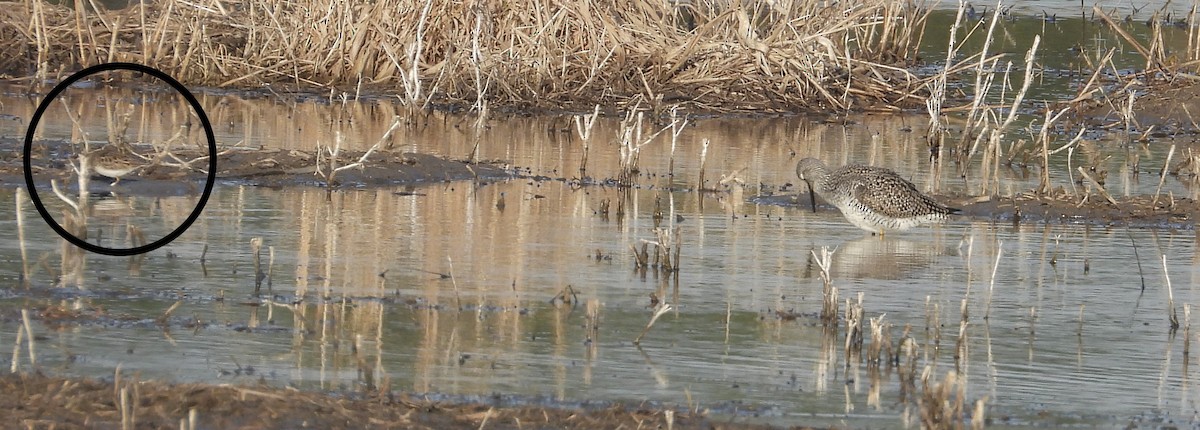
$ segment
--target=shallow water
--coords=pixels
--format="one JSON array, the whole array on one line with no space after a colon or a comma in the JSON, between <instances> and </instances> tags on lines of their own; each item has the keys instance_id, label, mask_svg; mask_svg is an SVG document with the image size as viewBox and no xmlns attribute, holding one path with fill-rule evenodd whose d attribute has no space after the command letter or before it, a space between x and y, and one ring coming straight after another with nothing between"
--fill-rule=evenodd
<instances>
[{"instance_id":1,"label":"shallow water","mask_svg":"<svg viewBox=\"0 0 1200 430\"><path fill-rule=\"evenodd\" d=\"M517 196L532 187L520 180L472 189L467 183L422 187L423 197L395 196L391 189L339 192L327 203L323 190L222 187L209 213L176 243L152 253L133 270L127 258L89 256L80 282L52 290L49 273L34 272L32 288L53 293L5 298L0 342L12 343L20 326L12 311L58 304L108 316L88 325L35 323L37 367L70 374L109 376L117 365L146 377L215 382L264 380L310 388L361 389L368 384L445 395L523 395L549 402L652 401L729 413L750 408L770 422L893 426L904 421L896 370L887 370L875 381L861 364L844 371L843 338L825 339L814 315L820 308L820 280L809 250L822 246L836 247L831 272L843 298L863 293L866 318L885 316L894 340L911 323L920 366L936 363L936 380L953 368L961 299L968 299L967 358L963 364L968 402L987 396L988 416L1012 424L1081 422L1110 425L1147 412L1189 417L1196 405L1181 333L1172 337L1167 330L1165 277L1159 255L1166 255L1177 307L1198 301L1195 233L1034 225L1019 226L966 220L880 239L864 235L832 213L734 203L747 216L730 217L714 199L701 211L693 194L675 194L684 246L676 296L673 282L632 270L628 247L650 235L652 193L640 193L638 217L605 221L588 208L601 198L617 198L615 191L597 188L572 191L562 183L546 182L538 189L546 198L511 201L501 213L492 204L498 191ZM247 241L261 234L276 253L272 283L275 306L255 306ZM678 308L657 322L638 348L631 343L648 320L648 295L654 291ZM0 282L15 286L20 265L15 240L6 240ZM569 284L584 304L567 306L547 302ZM164 331L152 321L178 299L177 322ZM34 223L25 234L51 244L51 231ZM588 342L588 306L595 307L599 329ZM929 325L930 314L941 322L940 350L931 344L939 324ZM13 238L14 221L5 218L0 233ZM16 356L20 369L33 368L23 350ZM1143 293L1134 261L1140 261L1147 282ZM210 246L204 268L199 263L201 243ZM776 310L800 314L797 320L779 319ZM999 269L992 285L991 269L999 251ZM31 256L55 251L32 245ZM191 330L178 321L198 321L203 325ZM453 281L426 272L453 273ZM596 249L613 259L595 261ZM287 306L304 294L303 306Z\"/></svg>"},{"instance_id":2,"label":"shallow water","mask_svg":"<svg viewBox=\"0 0 1200 430\"><path fill-rule=\"evenodd\" d=\"M931 168L920 116L864 115L846 121L806 118L692 119L677 138L673 157L668 132L642 148L637 189L579 186L553 178L613 178L619 172L618 121L601 118L591 141L586 171L580 172L584 149L569 117L494 116L478 129L471 118L437 114L409 119L391 142L394 148L464 158L478 146L477 159L506 162L520 177L493 183L462 182L333 191L304 186L274 189L221 180L200 219L178 240L139 259L78 254L41 222L27 200L21 199L22 226L11 209L0 212L0 283L0 334L0 345L15 345L22 310L83 314L83 324L50 317L34 319L35 353L25 343L0 359L0 367L110 377L116 367L149 378L224 383L258 381L314 389L359 390L374 387L427 393L434 398L562 405L616 401L705 409L780 424L828 424L877 427L918 426L915 400L902 392L901 369L884 365L877 375L863 363L846 364L843 321L835 338L824 333L817 317L823 293L813 250L834 249L830 275L843 300L863 294L864 316L888 323L893 345L910 324L917 375L928 365L934 382L954 368L963 299L968 301L964 359L959 362L968 405L984 398L993 425L1118 426L1168 421L1195 426L1197 396L1185 343L1191 332L1167 330L1167 274L1181 322L1184 307L1200 300L1196 232L960 219L883 238L866 236L829 209L812 214L801 201L755 197L798 194L793 166L803 156L817 156L834 164L862 162L894 168L926 190L975 195L984 187L978 166ZM408 115L390 100L304 102L200 93L221 147L313 150L342 134L344 147L362 150L377 141L395 115ZM1114 195L1153 194L1166 150L1162 145L1127 145L1120 136L1103 136L1077 153L1073 166L1094 154ZM682 248L679 276L635 271L630 249L653 239L657 206L663 227L679 226ZM95 196L101 202L133 200L156 211L143 230L159 233L177 224L195 201L182 196ZM0 102L17 120L0 122L0 136L21 136L37 99L7 87ZM1001 169L998 190L1001 195L1020 194L1037 184L1036 170ZM185 113L172 112L139 128L139 141L171 137ZM651 292L676 307L649 330L639 347L632 344L648 321ZM264 297L256 298L250 239L263 237ZM70 119L55 109L45 120L45 138L70 138ZM1070 189L1066 153L1051 158L1053 184ZM86 91L72 101L101 117L120 104L94 102ZM1195 197L1194 184L1168 177L1162 193ZM129 240L121 220L104 226L109 244ZM15 208L20 190L0 189L0 208ZM110 88L105 99L138 99L139 91ZM569 285L577 304L551 303ZM647 120L645 134L659 129Z\"/></svg>"}]
</instances>

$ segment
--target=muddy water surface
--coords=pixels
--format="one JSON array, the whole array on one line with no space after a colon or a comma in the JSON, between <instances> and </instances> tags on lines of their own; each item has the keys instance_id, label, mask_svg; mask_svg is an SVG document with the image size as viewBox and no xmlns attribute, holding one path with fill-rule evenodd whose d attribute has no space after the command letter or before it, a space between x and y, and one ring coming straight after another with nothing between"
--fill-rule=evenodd
<instances>
[{"instance_id":1,"label":"muddy water surface","mask_svg":"<svg viewBox=\"0 0 1200 430\"><path fill-rule=\"evenodd\" d=\"M140 259L80 255L65 247L23 200L23 228L9 209L0 221L3 292L0 343L15 344L22 309L33 309L36 365L25 348L0 360L3 366L93 376L111 375L117 365L146 377L209 382L256 382L340 391L387 387L443 398L559 404L618 401L704 409L782 424L916 425L915 400L902 394L901 369L884 365L878 373L844 356L844 322L835 337L824 333L818 320L822 284L812 250L834 248L831 276L843 299L862 293L865 318L883 318L894 346L910 325L917 372L928 366L934 382L954 368L963 299L969 313L964 339L965 402L983 401L994 424L1119 424L1193 415L1196 396L1182 330L1173 337L1167 329L1167 272L1177 308L1198 301L1195 232L1011 223L966 218L881 239L864 235L827 208L815 213L789 196L754 205L755 195L796 196L793 164L802 156L891 166L941 194L969 194L981 186L969 168L965 179L951 166L931 176L924 140L906 128L922 125L920 117L868 116L852 124L802 119L714 119L693 121L678 137L672 177L669 139L661 137L642 148L640 186L624 195L616 188L537 178L578 178L583 145L566 119L502 118L476 130L468 119L435 115L406 126L393 145L409 150L465 158L478 143L478 159L509 162L514 178L497 182L460 182L333 191L306 186L271 189L222 180L199 221L177 241ZM208 96L210 105L245 104L268 125L219 115L221 147L298 146L333 137L328 129L341 127L347 144L370 145L383 131L373 127L395 113L388 103L292 104ZM679 228L683 246L678 277L634 270L630 247L655 239L655 225ZM1132 174L1125 154L1161 160L1159 150L1099 141L1095 147L1108 149L1109 188L1121 194L1151 194L1158 183ZM604 179L618 174L617 125L603 119L594 131L586 176ZM124 196L96 196L96 200L145 199L166 226L187 209L190 196ZM651 292L676 307L647 333L640 348L632 344L648 321ZM255 298L250 239L264 239L262 298ZM1003 194L1026 191L1037 181L1018 170L1005 171L999 183ZM697 193L703 138L713 141L705 156L705 187L717 191ZM1180 196L1192 193L1189 184L1169 178L1163 189ZM0 207L15 208L14 189L0 197ZM51 122L45 133L50 138L71 128ZM569 285L572 303L550 302ZM28 267L29 289L21 288L22 254ZM112 228L107 240L129 240L121 228ZM1069 186L1067 178L1054 176L1056 186Z\"/></svg>"},{"instance_id":2,"label":"muddy water surface","mask_svg":"<svg viewBox=\"0 0 1200 430\"><path fill-rule=\"evenodd\" d=\"M546 198L510 202L502 212L493 208L495 192L522 193L529 186L516 182L484 187L437 186L420 188L425 197L395 196L390 189L336 193L331 202L317 189L272 190L224 188L208 215L176 243L136 264L127 259L89 256L80 278L55 289L50 272L34 271L32 293L13 288L6 295L0 342L13 342L19 329L15 309L63 307L85 314L79 321L35 321L38 368L77 375L108 376L117 365L148 377L207 382L258 381L312 388L358 390L370 385L456 396L518 395L529 401L572 404L587 401L645 401L767 416L769 422L898 426L905 417L897 370L885 370L875 378L860 364L846 370L842 338L827 339L814 315L820 308L820 281L809 251L820 246L836 247L832 275L843 297L863 293L866 317L884 317L896 339L905 325L913 325L920 366L933 365L939 375L952 368L961 300L968 300L967 357L962 364L968 402L987 397L988 416L1017 423L1122 423L1143 413L1190 416L1196 395L1180 335L1171 336L1166 327L1166 278L1159 256L1165 254L1177 305L1197 302L1194 233L1089 229L1070 226L1012 226L966 221L882 239L866 237L831 213L741 205L749 216L732 218L714 205L702 211L684 195L677 204L684 249L678 283L631 270L628 246L651 237L649 215L605 221L586 208L609 192L575 191L555 182L540 187ZM254 300L247 241L261 235L276 251L269 301ZM631 343L648 319L648 294L655 292L678 308L658 322L638 348ZM13 286L21 269L15 240L7 240L3 276ZM547 303L568 284L578 293L579 306ZM2 362L24 369L34 368L23 352ZM49 229L32 225L25 234L52 243ZM183 302L166 325L154 320L177 300ZM210 246L204 266L199 263L200 243ZM5 237L14 237L11 217L2 224ZM34 245L32 256L56 252ZM1141 260L1146 292L1135 262ZM454 274L449 280L428 272Z\"/></svg>"}]
</instances>

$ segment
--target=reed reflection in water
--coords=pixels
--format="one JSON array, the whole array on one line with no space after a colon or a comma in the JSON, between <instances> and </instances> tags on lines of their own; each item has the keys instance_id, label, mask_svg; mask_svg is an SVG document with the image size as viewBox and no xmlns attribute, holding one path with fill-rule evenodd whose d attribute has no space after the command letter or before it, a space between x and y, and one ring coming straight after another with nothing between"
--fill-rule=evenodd
<instances>
[{"instance_id":1,"label":"reed reflection in water","mask_svg":"<svg viewBox=\"0 0 1200 430\"><path fill-rule=\"evenodd\" d=\"M514 181L494 184L449 183L422 188L424 196L398 195L391 189L343 191L222 187L201 222L170 247L147 257L137 272L127 271L129 260L85 255L78 287L88 292L63 299L4 298L5 307L63 308L105 315L161 315L178 300L166 327L116 322L106 325L34 326L41 335L38 365L76 374L108 375L117 364L145 375L204 381L256 380L330 389L397 389L481 398L494 393L540 396L525 401L650 400L729 411L749 403L777 422L821 422L827 418L859 423L895 423L916 397L923 366L932 365L935 382L956 368L968 404L988 395L989 415L1004 414L1034 421L1039 413L1091 416L1186 409L1194 397L1182 356L1182 336L1167 337L1157 254L1167 255L1177 304L1195 302L1194 234L1166 232L960 221L884 239L866 236L831 212L741 204L736 217L714 203L701 210L695 193L636 192L624 219L592 213L601 200L619 198L617 190L598 187L579 189L563 183ZM899 356L899 367L845 355L844 321L835 333L824 329L814 316L820 308L820 282L809 265L809 249L833 247L833 283L854 303L861 292L865 332L871 332L867 319L879 319L888 333L880 353ZM683 248L677 293L671 276L633 271L629 246L652 236L654 199L679 214ZM254 299L249 240L258 236L275 253L264 300ZM630 344L646 323L651 292L677 307L654 326L638 349ZM55 278L40 269L31 275L30 289L52 288ZM1148 290L1139 288L1131 239L1138 245ZM958 350L960 307L966 298L968 314L963 350ZM1 277L15 281L21 267L12 259L0 266ZM20 324L0 323L0 340L12 341ZM58 252L53 245L29 243L32 256ZM568 303L550 301L568 285L578 294ZM27 237L47 237L48 228L26 225ZM0 223L1 234L13 236L15 220ZM871 357L872 336L865 336L862 357ZM508 197L504 211L494 206L502 191ZM205 244L210 247L202 270L198 261ZM6 241L6 255L15 255L15 241ZM20 357L17 367L31 370L28 358ZM901 345L907 325L912 344Z\"/></svg>"}]
</instances>

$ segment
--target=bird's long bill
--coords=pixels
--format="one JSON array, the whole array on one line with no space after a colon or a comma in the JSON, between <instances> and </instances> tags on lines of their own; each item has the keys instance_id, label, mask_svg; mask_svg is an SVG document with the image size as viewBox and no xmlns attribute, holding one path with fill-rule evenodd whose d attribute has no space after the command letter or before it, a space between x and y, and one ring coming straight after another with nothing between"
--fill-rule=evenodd
<instances>
[{"instance_id":1,"label":"bird's long bill","mask_svg":"<svg viewBox=\"0 0 1200 430\"><path fill-rule=\"evenodd\" d=\"M810 196L810 201L812 210L815 214L816 210L815 195L814 190L812 185L810 181L805 181L808 187L809 192Z\"/></svg>"}]
</instances>

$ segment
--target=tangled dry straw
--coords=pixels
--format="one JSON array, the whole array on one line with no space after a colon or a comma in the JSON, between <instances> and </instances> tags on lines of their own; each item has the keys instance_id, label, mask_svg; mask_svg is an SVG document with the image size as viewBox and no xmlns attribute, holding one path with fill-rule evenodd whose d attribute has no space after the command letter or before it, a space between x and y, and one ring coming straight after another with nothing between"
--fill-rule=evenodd
<instances>
[{"instance_id":1,"label":"tangled dry straw","mask_svg":"<svg viewBox=\"0 0 1200 430\"><path fill-rule=\"evenodd\" d=\"M424 0L247 2L222 0L139 2L123 10L101 10L93 1L76 9L30 0L0 6L0 37L9 42L0 46L0 69L11 75L51 78L101 62L130 61L157 67L189 85L248 87L271 83L353 91L378 90L394 93L414 105L501 106L522 109L590 110L593 105L616 107L639 101L661 110L674 103L705 111L800 111L818 109L893 109L898 106L919 106L922 83L904 68L914 56L929 9L911 1L857 0L851 2L730 0L466 0Z\"/></svg>"}]
</instances>

